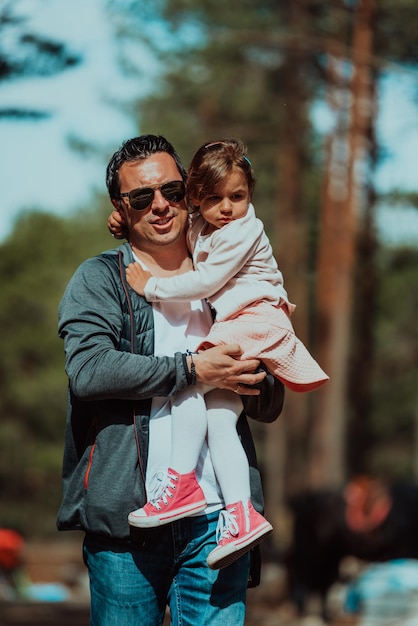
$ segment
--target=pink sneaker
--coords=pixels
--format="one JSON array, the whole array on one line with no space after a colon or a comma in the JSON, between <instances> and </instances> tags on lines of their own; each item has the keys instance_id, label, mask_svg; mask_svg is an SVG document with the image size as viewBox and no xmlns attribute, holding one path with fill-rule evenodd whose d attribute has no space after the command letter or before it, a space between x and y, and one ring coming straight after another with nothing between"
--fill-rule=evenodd
<instances>
[{"instance_id":1,"label":"pink sneaker","mask_svg":"<svg viewBox=\"0 0 418 626\"><path fill-rule=\"evenodd\" d=\"M146 503L144 507L131 512L128 517L128 521L130 525L141 528L160 526L191 515L200 512L205 509L207 503L203 492L197 481L195 471L181 475L174 470L169 468L166 476L156 494Z\"/></svg>"},{"instance_id":2,"label":"pink sneaker","mask_svg":"<svg viewBox=\"0 0 418 626\"><path fill-rule=\"evenodd\" d=\"M253 508L251 501L245 502L241 501L228 506L220 513L216 535L218 546L207 556L207 563L211 569L219 569L227 566L239 558L254 547L266 536L272 532L273 528L267 520Z\"/></svg>"}]
</instances>

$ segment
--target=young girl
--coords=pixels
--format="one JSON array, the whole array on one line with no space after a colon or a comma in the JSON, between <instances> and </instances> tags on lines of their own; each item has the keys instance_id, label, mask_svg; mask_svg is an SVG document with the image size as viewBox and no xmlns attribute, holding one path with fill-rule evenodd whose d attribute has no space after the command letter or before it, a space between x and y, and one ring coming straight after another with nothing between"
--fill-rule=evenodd
<instances>
[{"instance_id":1,"label":"young girl","mask_svg":"<svg viewBox=\"0 0 418 626\"><path fill-rule=\"evenodd\" d=\"M189 218L188 241L196 270L170 278L155 278L138 263L127 266L126 274L129 285L149 301L191 301L206 298L214 309L215 320L209 334L197 350L220 344L235 343L240 344L243 358L259 358L270 372L293 391L310 391L325 383L329 379L295 334L290 319L294 306L289 302L283 281L261 221L256 218L251 198L255 182L251 164L246 156L244 144L236 140L223 140L206 144L199 149L192 160L188 176L187 199L196 208ZM175 396L172 403L173 453L166 479L158 493L142 508L129 514L129 524L141 527L155 526L203 510L206 500L194 481L187 478L194 470L200 449L206 435L212 461L225 503L225 510L221 512L218 526L217 547L208 555L208 565L213 568L224 567L250 549L273 530L266 519L255 511L251 504L248 462L237 436L236 422L243 408L237 387L236 394L220 389L209 390L192 385ZM108 224L112 233L121 234L122 225L118 214L112 214ZM188 495L186 486L176 493L176 483L180 488L179 482L192 485Z\"/></svg>"}]
</instances>

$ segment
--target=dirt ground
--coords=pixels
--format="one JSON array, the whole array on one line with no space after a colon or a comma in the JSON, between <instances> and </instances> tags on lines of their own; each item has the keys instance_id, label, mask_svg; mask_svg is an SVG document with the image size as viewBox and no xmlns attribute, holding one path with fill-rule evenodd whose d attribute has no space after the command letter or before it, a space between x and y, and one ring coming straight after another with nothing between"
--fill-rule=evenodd
<instances>
[{"instance_id":1,"label":"dirt ground","mask_svg":"<svg viewBox=\"0 0 418 626\"><path fill-rule=\"evenodd\" d=\"M87 604L79 605L75 603L37 603L30 602L22 604L0 604L0 626L89 626L89 610ZM285 608L259 605L249 602L245 626L324 626L324 622L319 618L312 616L301 618L296 618ZM356 622L347 618L331 622L328 626L355 626ZM170 622L168 615L164 622L164 626L169 626Z\"/></svg>"},{"instance_id":2,"label":"dirt ground","mask_svg":"<svg viewBox=\"0 0 418 626\"><path fill-rule=\"evenodd\" d=\"M21 602L0 602L0 626L89 626L89 596L87 575L81 556L81 535L79 540L73 538L50 541L31 542L26 547L25 560L28 579L36 584L61 583L69 593L69 599L64 602L25 601ZM324 626L324 622L317 615L318 607L313 606L309 616L302 618L296 617L292 607L286 600L283 588L283 574L278 567L264 566L261 587L249 590L246 626ZM356 621L339 615L330 626L355 626ZM169 626L168 615L163 626Z\"/></svg>"}]
</instances>

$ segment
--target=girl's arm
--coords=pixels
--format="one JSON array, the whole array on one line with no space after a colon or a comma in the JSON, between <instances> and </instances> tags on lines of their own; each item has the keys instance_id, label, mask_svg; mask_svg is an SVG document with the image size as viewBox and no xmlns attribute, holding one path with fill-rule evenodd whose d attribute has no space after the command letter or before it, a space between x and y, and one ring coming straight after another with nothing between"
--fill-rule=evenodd
<instances>
[{"instance_id":1,"label":"girl's arm","mask_svg":"<svg viewBox=\"0 0 418 626\"><path fill-rule=\"evenodd\" d=\"M107 224L109 232L117 239L127 239L128 232L122 214L118 211L115 210L109 215L108 219Z\"/></svg>"},{"instance_id":2,"label":"girl's arm","mask_svg":"<svg viewBox=\"0 0 418 626\"><path fill-rule=\"evenodd\" d=\"M128 283L135 292L143 296L145 292L145 287L148 280L152 277L151 273L143 269L139 263L135 262L128 265L125 270L127 281Z\"/></svg>"},{"instance_id":3,"label":"girl's arm","mask_svg":"<svg viewBox=\"0 0 418 626\"><path fill-rule=\"evenodd\" d=\"M167 278L148 277L143 292L148 301L166 300L177 301L186 301L209 298L224 287L226 283L240 271L254 253L263 230L263 225L259 220L243 221L237 220L214 232L212 236L210 251L206 259L197 263L195 270L180 275Z\"/></svg>"}]
</instances>

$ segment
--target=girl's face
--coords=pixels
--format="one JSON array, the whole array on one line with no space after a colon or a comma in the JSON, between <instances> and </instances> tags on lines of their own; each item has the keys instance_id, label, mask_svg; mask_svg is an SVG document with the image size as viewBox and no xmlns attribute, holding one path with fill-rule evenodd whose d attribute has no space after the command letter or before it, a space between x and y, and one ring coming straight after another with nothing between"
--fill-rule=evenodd
<instances>
[{"instance_id":1,"label":"girl's face","mask_svg":"<svg viewBox=\"0 0 418 626\"><path fill-rule=\"evenodd\" d=\"M224 179L213 191L214 192L195 203L199 206L199 210L204 219L216 229L218 229L232 221L246 216L250 199L248 188L244 174L238 169L234 169L231 174Z\"/></svg>"}]
</instances>

